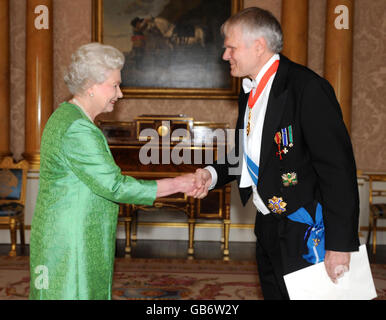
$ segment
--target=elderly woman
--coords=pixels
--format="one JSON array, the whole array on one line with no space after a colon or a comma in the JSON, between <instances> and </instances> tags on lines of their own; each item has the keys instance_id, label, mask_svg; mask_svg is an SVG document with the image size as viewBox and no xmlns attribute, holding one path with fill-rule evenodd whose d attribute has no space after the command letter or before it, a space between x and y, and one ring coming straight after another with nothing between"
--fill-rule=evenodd
<instances>
[{"instance_id":1,"label":"elderly woman","mask_svg":"<svg viewBox=\"0 0 386 320\"><path fill-rule=\"evenodd\" d=\"M120 71L123 66L124 60L123 54L113 47L96 43L90 43L79 48L74 54L65 81L73 97L69 102L62 103L49 119L44 130L41 143L41 159L39 191L31 228L30 251L30 299L111 299L118 207L117 202L136 204L151 205L156 198L179 192L190 194L194 191L194 175L187 175L154 181L137 180L131 177L122 175L120 169L115 163L104 136L93 122L99 113L112 111L117 100L123 96L120 88L121 78Z\"/></svg>"}]
</instances>

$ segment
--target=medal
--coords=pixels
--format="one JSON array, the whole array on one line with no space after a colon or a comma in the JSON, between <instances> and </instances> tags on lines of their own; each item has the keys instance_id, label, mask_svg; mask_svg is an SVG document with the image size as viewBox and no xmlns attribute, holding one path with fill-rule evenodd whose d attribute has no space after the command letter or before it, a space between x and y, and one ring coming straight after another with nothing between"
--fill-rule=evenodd
<instances>
[{"instance_id":1,"label":"medal","mask_svg":"<svg viewBox=\"0 0 386 320\"><path fill-rule=\"evenodd\" d=\"M320 239L318 238L314 238L313 240L312 238L315 247L317 247L319 245L320 241Z\"/></svg>"},{"instance_id":2,"label":"medal","mask_svg":"<svg viewBox=\"0 0 386 320\"><path fill-rule=\"evenodd\" d=\"M290 150L286 147L293 147L293 140L292 127L291 125L286 128L279 129L278 133L277 131L274 137L274 140L278 147L278 151L276 153L280 158L281 161L282 159L282 154L286 155L289 151ZM282 151L281 149L281 143L283 147Z\"/></svg>"},{"instance_id":3,"label":"medal","mask_svg":"<svg viewBox=\"0 0 386 320\"><path fill-rule=\"evenodd\" d=\"M292 126L291 124L288 128L289 140L289 147L292 147L293 145L293 137L292 130Z\"/></svg>"},{"instance_id":4,"label":"medal","mask_svg":"<svg viewBox=\"0 0 386 320\"><path fill-rule=\"evenodd\" d=\"M282 155L281 146L281 133L279 132L277 132L274 137L274 140L278 147L278 152L276 152L276 155L279 155L280 159L281 160L282 160L282 156L281 153Z\"/></svg>"},{"instance_id":5,"label":"medal","mask_svg":"<svg viewBox=\"0 0 386 320\"><path fill-rule=\"evenodd\" d=\"M280 214L286 211L285 207L287 206L287 203L283 201L282 197L278 197L274 196L273 198L268 200L268 206L269 208L272 212Z\"/></svg>"},{"instance_id":6,"label":"medal","mask_svg":"<svg viewBox=\"0 0 386 320\"><path fill-rule=\"evenodd\" d=\"M286 173L281 176L283 184L285 187L292 186L296 185L298 183L297 178L297 174L294 172L290 172L292 173Z\"/></svg>"},{"instance_id":7,"label":"medal","mask_svg":"<svg viewBox=\"0 0 386 320\"><path fill-rule=\"evenodd\" d=\"M282 138L283 142L283 146L288 146L287 128L282 128L284 129L281 129Z\"/></svg>"},{"instance_id":8,"label":"medal","mask_svg":"<svg viewBox=\"0 0 386 320\"><path fill-rule=\"evenodd\" d=\"M253 94L253 90L250 92L248 100L249 113L248 117L247 130L247 135L249 135L251 124L250 126L251 119L251 115L252 109L256 102L259 97L266 86L267 83L273 74L277 71L279 64L279 60L275 60L269 68L265 73L261 79L256 89L255 94Z\"/></svg>"},{"instance_id":9,"label":"medal","mask_svg":"<svg viewBox=\"0 0 386 320\"><path fill-rule=\"evenodd\" d=\"M247 126L247 130L246 128L247 132L247 134L248 136L250 131L250 127L251 113L251 109L249 109L248 121Z\"/></svg>"}]
</instances>

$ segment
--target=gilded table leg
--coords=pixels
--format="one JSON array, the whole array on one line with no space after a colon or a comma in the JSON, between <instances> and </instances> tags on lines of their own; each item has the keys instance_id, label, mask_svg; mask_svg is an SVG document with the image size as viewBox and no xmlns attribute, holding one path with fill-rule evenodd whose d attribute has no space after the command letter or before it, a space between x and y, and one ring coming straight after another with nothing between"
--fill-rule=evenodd
<instances>
[{"instance_id":1,"label":"gilded table leg","mask_svg":"<svg viewBox=\"0 0 386 320\"><path fill-rule=\"evenodd\" d=\"M230 216L230 202L231 188L229 184L225 186L225 202L225 216L223 221L224 225L224 246L223 255L224 255L223 259L226 261L230 260L229 259L229 243L230 223L231 223Z\"/></svg>"},{"instance_id":2,"label":"gilded table leg","mask_svg":"<svg viewBox=\"0 0 386 320\"><path fill-rule=\"evenodd\" d=\"M126 211L125 224L126 240L125 253L128 255L132 254L131 253L131 228L132 216L131 218L132 210L131 205L126 205L125 207Z\"/></svg>"},{"instance_id":3,"label":"gilded table leg","mask_svg":"<svg viewBox=\"0 0 386 320\"><path fill-rule=\"evenodd\" d=\"M132 215L132 226L131 237L131 241L135 241L134 242L137 240L137 230L138 224L137 226L138 220L138 210L132 210L131 217Z\"/></svg>"},{"instance_id":4,"label":"gilded table leg","mask_svg":"<svg viewBox=\"0 0 386 320\"><path fill-rule=\"evenodd\" d=\"M223 220L223 226L221 236L221 241L220 239L221 243L221 247L222 251L224 249L225 237L225 225Z\"/></svg>"},{"instance_id":5,"label":"gilded table leg","mask_svg":"<svg viewBox=\"0 0 386 320\"><path fill-rule=\"evenodd\" d=\"M226 261L230 260L229 259L229 240L230 224L230 220L225 220L224 218L224 246L223 255L224 255L223 259Z\"/></svg>"},{"instance_id":6,"label":"gilded table leg","mask_svg":"<svg viewBox=\"0 0 386 320\"><path fill-rule=\"evenodd\" d=\"M194 253L194 240L195 222L195 207L196 209L195 202L197 200L193 199L195 198L189 197L189 216L188 220L189 232L189 240L188 255L193 255Z\"/></svg>"},{"instance_id":7,"label":"gilded table leg","mask_svg":"<svg viewBox=\"0 0 386 320\"><path fill-rule=\"evenodd\" d=\"M375 256L376 252L376 236L377 228L376 230L377 226L377 218L375 217L373 217L373 222L372 226L373 230L372 229L373 234L373 238L372 241L373 241L372 243L373 247L372 251Z\"/></svg>"},{"instance_id":8,"label":"gilded table leg","mask_svg":"<svg viewBox=\"0 0 386 320\"><path fill-rule=\"evenodd\" d=\"M10 227L11 245L11 251L9 252L9 256L16 256L16 223L15 219L12 218L10 221Z\"/></svg>"},{"instance_id":9,"label":"gilded table leg","mask_svg":"<svg viewBox=\"0 0 386 320\"><path fill-rule=\"evenodd\" d=\"M188 220L189 228L189 242L188 253L189 255L193 255L194 253L194 235L195 223L195 219L190 219Z\"/></svg>"}]
</instances>

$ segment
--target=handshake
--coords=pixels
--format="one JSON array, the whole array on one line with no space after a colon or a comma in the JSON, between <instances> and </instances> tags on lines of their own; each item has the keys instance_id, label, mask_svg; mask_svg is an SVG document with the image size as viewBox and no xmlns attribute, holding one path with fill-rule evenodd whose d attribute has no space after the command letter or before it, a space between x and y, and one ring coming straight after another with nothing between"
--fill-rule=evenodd
<instances>
[{"instance_id":1,"label":"handshake","mask_svg":"<svg viewBox=\"0 0 386 320\"><path fill-rule=\"evenodd\" d=\"M182 175L175 178L176 182L178 186L177 188L180 192L184 193L188 196L200 199L206 197L210 184L211 186L212 179L211 175L209 171L204 169L197 169L195 173L187 174Z\"/></svg>"}]
</instances>

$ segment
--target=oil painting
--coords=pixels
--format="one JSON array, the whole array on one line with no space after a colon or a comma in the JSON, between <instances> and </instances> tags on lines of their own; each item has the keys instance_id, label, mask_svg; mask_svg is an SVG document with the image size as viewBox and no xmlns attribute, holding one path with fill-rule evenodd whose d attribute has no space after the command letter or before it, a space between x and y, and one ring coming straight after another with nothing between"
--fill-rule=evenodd
<instances>
[{"instance_id":1,"label":"oil painting","mask_svg":"<svg viewBox=\"0 0 386 320\"><path fill-rule=\"evenodd\" d=\"M94 0L93 12L94 40L117 47L125 56L125 64L122 70L122 90L125 97L150 98L154 97L177 98L196 98L233 99L237 97L240 84L238 80L231 77L229 73L229 63L222 59L223 50L223 38L220 31L221 26L230 15L238 11L242 5L242 0L126 0Z\"/></svg>"}]
</instances>

